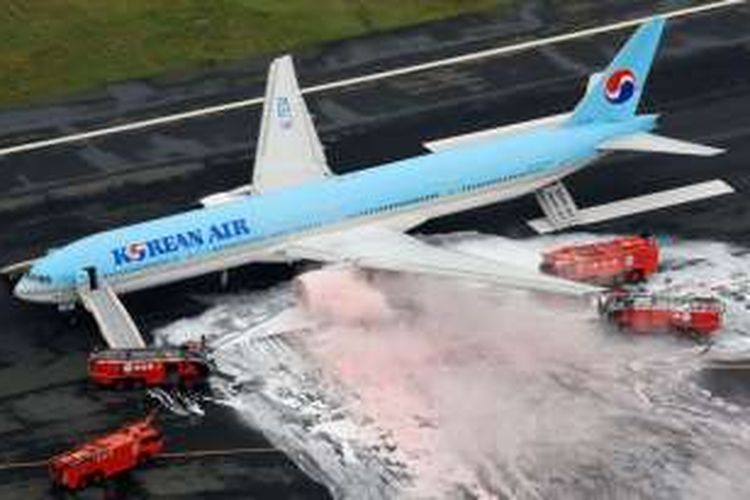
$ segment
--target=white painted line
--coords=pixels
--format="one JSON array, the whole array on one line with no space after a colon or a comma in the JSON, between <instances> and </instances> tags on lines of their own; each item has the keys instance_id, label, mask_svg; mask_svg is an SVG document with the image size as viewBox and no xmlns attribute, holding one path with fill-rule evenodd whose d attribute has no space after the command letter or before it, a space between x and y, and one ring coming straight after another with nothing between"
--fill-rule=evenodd
<instances>
[{"instance_id":1,"label":"white painted line","mask_svg":"<svg viewBox=\"0 0 750 500\"><path fill-rule=\"evenodd\" d=\"M10 277L22 274L29 270L35 262L35 258L23 261L19 262L8 265L0 269L0 275Z\"/></svg>"},{"instance_id":2,"label":"white painted line","mask_svg":"<svg viewBox=\"0 0 750 500\"><path fill-rule=\"evenodd\" d=\"M585 225L674 206L686 203L710 198L735 192L731 185L720 179L698 183L682 187L639 196L586 208L579 209L576 226ZM538 233L543 234L551 233L556 230L545 217L526 222Z\"/></svg>"},{"instance_id":3,"label":"white painted line","mask_svg":"<svg viewBox=\"0 0 750 500\"><path fill-rule=\"evenodd\" d=\"M507 46L495 48L410 66L303 88L301 93L308 94L437 68L545 46L636 26L654 17L647 16L602 26L538 39ZM114 134L167 124L256 105L263 102L263 97L256 97L164 116L63 136L21 144L0 149L0 156L17 153ZM703 5L670 11L659 15L668 19L683 17L745 3L745 0L722 0Z\"/></svg>"}]
</instances>

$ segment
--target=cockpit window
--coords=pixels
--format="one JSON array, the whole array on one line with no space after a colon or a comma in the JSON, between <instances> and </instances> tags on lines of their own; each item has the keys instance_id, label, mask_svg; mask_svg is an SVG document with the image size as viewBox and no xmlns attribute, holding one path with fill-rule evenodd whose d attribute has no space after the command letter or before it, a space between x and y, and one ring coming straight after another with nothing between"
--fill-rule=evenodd
<instances>
[{"instance_id":1,"label":"cockpit window","mask_svg":"<svg viewBox=\"0 0 750 500\"><path fill-rule=\"evenodd\" d=\"M52 281L51 277L47 275L35 273L28 273L26 277L32 281L40 283L51 283Z\"/></svg>"}]
</instances>

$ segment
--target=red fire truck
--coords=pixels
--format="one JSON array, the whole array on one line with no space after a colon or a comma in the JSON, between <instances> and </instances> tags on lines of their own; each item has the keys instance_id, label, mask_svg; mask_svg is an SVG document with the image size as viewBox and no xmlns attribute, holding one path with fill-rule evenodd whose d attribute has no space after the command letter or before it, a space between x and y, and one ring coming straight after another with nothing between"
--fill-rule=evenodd
<instances>
[{"instance_id":1,"label":"red fire truck","mask_svg":"<svg viewBox=\"0 0 750 500\"><path fill-rule=\"evenodd\" d=\"M209 371L209 362L203 350L188 347L180 348L147 348L102 350L91 354L88 363L88 372L90 380L99 386L121 388L136 386L186 386L190 387L205 381Z\"/></svg>"},{"instance_id":2,"label":"red fire truck","mask_svg":"<svg viewBox=\"0 0 750 500\"><path fill-rule=\"evenodd\" d=\"M542 272L571 280L606 286L641 281L657 271L659 263L659 247L655 238L646 236L628 236L605 242L567 246L544 253L540 268Z\"/></svg>"},{"instance_id":3,"label":"red fire truck","mask_svg":"<svg viewBox=\"0 0 750 500\"><path fill-rule=\"evenodd\" d=\"M154 424L155 413L147 417L127 425L114 432L96 439L50 459L47 465L54 485L73 490L81 489L90 484L104 480L131 469L141 464L162 452L164 445L162 434Z\"/></svg>"},{"instance_id":4,"label":"red fire truck","mask_svg":"<svg viewBox=\"0 0 750 500\"><path fill-rule=\"evenodd\" d=\"M640 333L646 333L671 330L703 337L710 336L722 327L723 306L718 299L711 297L657 295L642 293L631 293L617 291L609 294L602 299L599 305L601 314L621 328Z\"/></svg>"}]
</instances>

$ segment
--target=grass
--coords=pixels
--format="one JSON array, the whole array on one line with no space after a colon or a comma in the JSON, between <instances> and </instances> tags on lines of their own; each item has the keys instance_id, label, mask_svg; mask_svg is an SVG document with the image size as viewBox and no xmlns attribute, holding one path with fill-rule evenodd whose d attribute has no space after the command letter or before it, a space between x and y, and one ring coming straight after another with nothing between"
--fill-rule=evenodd
<instances>
[{"instance_id":1,"label":"grass","mask_svg":"<svg viewBox=\"0 0 750 500\"><path fill-rule=\"evenodd\" d=\"M275 53L320 42L444 18L466 12L491 8L508 0L4 0L0 8L0 105L57 97L99 87L108 82L150 76L168 71L227 62L262 53Z\"/></svg>"}]
</instances>

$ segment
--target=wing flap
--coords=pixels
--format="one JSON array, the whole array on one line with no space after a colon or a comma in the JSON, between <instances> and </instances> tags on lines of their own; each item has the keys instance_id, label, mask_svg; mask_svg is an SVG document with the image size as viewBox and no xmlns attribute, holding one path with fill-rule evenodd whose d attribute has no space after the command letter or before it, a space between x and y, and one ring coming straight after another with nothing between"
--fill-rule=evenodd
<instances>
[{"instance_id":1,"label":"wing flap","mask_svg":"<svg viewBox=\"0 0 750 500\"><path fill-rule=\"evenodd\" d=\"M260 134L257 147L253 175L253 188L259 192L265 192L322 178L332 174L326 162L324 152L306 105L300 92L291 57L287 55L273 61L270 67L261 124Z\"/></svg>"},{"instance_id":2,"label":"wing flap","mask_svg":"<svg viewBox=\"0 0 750 500\"><path fill-rule=\"evenodd\" d=\"M424 274L479 281L510 288L516 288L580 296L601 291L598 288L548 276L510 264L430 245L410 236L379 227L366 227L313 237L294 243L283 251L288 257L334 263L348 263L359 267L411 273Z\"/></svg>"}]
</instances>

